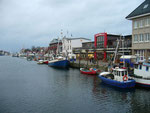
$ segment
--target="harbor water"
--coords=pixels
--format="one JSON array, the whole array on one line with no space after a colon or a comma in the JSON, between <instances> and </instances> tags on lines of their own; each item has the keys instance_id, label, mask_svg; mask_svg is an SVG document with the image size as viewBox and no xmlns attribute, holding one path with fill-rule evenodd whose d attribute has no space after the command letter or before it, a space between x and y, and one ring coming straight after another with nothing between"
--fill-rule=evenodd
<instances>
[{"instance_id":1,"label":"harbor water","mask_svg":"<svg viewBox=\"0 0 150 113\"><path fill-rule=\"evenodd\" d=\"M39 65L34 61L27 61L26 59L6 56L0 56L0 113L150 113L150 90L141 88L133 88L128 90L124 90L116 88L103 84L97 76L93 76L80 74L79 69L75 69L71 68L67 69L60 69L49 67L46 65Z\"/></svg>"}]
</instances>

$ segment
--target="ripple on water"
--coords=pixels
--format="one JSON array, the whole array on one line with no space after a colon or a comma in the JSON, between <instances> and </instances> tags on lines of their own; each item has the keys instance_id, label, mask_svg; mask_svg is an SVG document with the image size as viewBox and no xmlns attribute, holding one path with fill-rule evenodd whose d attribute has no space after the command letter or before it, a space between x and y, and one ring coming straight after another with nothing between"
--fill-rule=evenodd
<instances>
[{"instance_id":1,"label":"ripple on water","mask_svg":"<svg viewBox=\"0 0 150 113\"><path fill-rule=\"evenodd\" d=\"M149 113L150 111L150 98L149 94L150 90L145 90L136 88L129 90L121 90L101 83L100 79L96 76L91 76L80 74L79 69L72 69L72 68L64 70L65 69L60 69L49 67L46 65L38 65L33 61L27 61L24 59L8 57L0 57L0 113L100 113L98 112L107 113L124 113L128 112L139 113L144 113L142 112Z\"/></svg>"}]
</instances>

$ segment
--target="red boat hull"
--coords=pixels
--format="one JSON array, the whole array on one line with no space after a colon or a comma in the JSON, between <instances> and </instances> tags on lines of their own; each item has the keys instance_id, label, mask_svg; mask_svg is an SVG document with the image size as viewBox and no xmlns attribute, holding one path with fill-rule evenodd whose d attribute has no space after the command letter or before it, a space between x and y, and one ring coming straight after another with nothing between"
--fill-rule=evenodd
<instances>
[{"instance_id":1,"label":"red boat hull","mask_svg":"<svg viewBox=\"0 0 150 113\"><path fill-rule=\"evenodd\" d=\"M96 75L98 73L95 71L84 71L80 70L81 73L83 74Z\"/></svg>"},{"instance_id":2,"label":"red boat hull","mask_svg":"<svg viewBox=\"0 0 150 113\"><path fill-rule=\"evenodd\" d=\"M45 61L42 63L47 64L48 64L48 61Z\"/></svg>"}]
</instances>

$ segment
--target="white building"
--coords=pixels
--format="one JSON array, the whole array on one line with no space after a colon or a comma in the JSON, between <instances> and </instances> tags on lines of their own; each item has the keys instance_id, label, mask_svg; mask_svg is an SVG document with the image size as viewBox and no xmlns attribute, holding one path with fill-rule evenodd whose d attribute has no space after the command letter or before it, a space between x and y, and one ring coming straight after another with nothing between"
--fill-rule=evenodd
<instances>
[{"instance_id":1,"label":"white building","mask_svg":"<svg viewBox=\"0 0 150 113\"><path fill-rule=\"evenodd\" d=\"M65 56L74 56L73 53L73 48L82 47L82 43L85 42L89 42L92 40L85 38L80 37L82 38L68 38L64 37L62 40L62 54Z\"/></svg>"}]
</instances>

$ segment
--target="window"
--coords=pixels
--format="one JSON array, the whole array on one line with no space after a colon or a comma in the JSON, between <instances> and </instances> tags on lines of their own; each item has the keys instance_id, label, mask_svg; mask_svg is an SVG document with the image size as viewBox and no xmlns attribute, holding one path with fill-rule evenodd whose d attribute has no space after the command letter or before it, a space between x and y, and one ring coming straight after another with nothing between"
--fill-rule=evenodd
<instances>
[{"instance_id":1,"label":"window","mask_svg":"<svg viewBox=\"0 0 150 113\"><path fill-rule=\"evenodd\" d=\"M150 16L147 21L148 21L148 25L150 26Z\"/></svg>"},{"instance_id":2,"label":"window","mask_svg":"<svg viewBox=\"0 0 150 113\"><path fill-rule=\"evenodd\" d=\"M120 77L121 73L121 72L118 72Z\"/></svg>"},{"instance_id":3,"label":"window","mask_svg":"<svg viewBox=\"0 0 150 113\"><path fill-rule=\"evenodd\" d=\"M134 42L138 42L138 35L136 35L138 34L134 35Z\"/></svg>"},{"instance_id":4,"label":"window","mask_svg":"<svg viewBox=\"0 0 150 113\"><path fill-rule=\"evenodd\" d=\"M146 43L148 41L147 34L144 34L145 40Z\"/></svg>"},{"instance_id":5,"label":"window","mask_svg":"<svg viewBox=\"0 0 150 113\"><path fill-rule=\"evenodd\" d=\"M117 70L117 76L119 76L119 72Z\"/></svg>"},{"instance_id":6,"label":"window","mask_svg":"<svg viewBox=\"0 0 150 113\"><path fill-rule=\"evenodd\" d=\"M138 65L136 64L134 65L135 69L138 69Z\"/></svg>"},{"instance_id":7,"label":"window","mask_svg":"<svg viewBox=\"0 0 150 113\"><path fill-rule=\"evenodd\" d=\"M142 42L144 41L144 34L141 34Z\"/></svg>"},{"instance_id":8,"label":"window","mask_svg":"<svg viewBox=\"0 0 150 113\"><path fill-rule=\"evenodd\" d=\"M127 71L125 71L125 75L127 75Z\"/></svg>"},{"instance_id":9,"label":"window","mask_svg":"<svg viewBox=\"0 0 150 113\"><path fill-rule=\"evenodd\" d=\"M142 34L140 34L139 37L139 41L142 42Z\"/></svg>"},{"instance_id":10,"label":"window","mask_svg":"<svg viewBox=\"0 0 150 113\"><path fill-rule=\"evenodd\" d=\"M138 25L137 21L134 21L134 27L135 29L138 28Z\"/></svg>"},{"instance_id":11,"label":"window","mask_svg":"<svg viewBox=\"0 0 150 113\"><path fill-rule=\"evenodd\" d=\"M146 9L147 8L149 4L145 4L147 5L144 5L143 9Z\"/></svg>"},{"instance_id":12,"label":"window","mask_svg":"<svg viewBox=\"0 0 150 113\"><path fill-rule=\"evenodd\" d=\"M146 67L146 71L149 71L149 67L147 65Z\"/></svg>"},{"instance_id":13,"label":"window","mask_svg":"<svg viewBox=\"0 0 150 113\"><path fill-rule=\"evenodd\" d=\"M125 74L123 70L122 72L122 76L126 75Z\"/></svg>"},{"instance_id":14,"label":"window","mask_svg":"<svg viewBox=\"0 0 150 113\"><path fill-rule=\"evenodd\" d=\"M139 20L135 20L133 23L133 27L134 29L139 28L150 26L150 17L147 18L146 18Z\"/></svg>"},{"instance_id":15,"label":"window","mask_svg":"<svg viewBox=\"0 0 150 113\"><path fill-rule=\"evenodd\" d=\"M150 43L150 33L147 34L148 40Z\"/></svg>"},{"instance_id":16,"label":"window","mask_svg":"<svg viewBox=\"0 0 150 113\"><path fill-rule=\"evenodd\" d=\"M139 65L139 69L141 70L142 69L142 65Z\"/></svg>"},{"instance_id":17,"label":"window","mask_svg":"<svg viewBox=\"0 0 150 113\"><path fill-rule=\"evenodd\" d=\"M139 28L143 27L142 22L142 20L139 20Z\"/></svg>"},{"instance_id":18,"label":"window","mask_svg":"<svg viewBox=\"0 0 150 113\"><path fill-rule=\"evenodd\" d=\"M118 72L114 71L115 75L117 75L117 73Z\"/></svg>"},{"instance_id":19,"label":"window","mask_svg":"<svg viewBox=\"0 0 150 113\"><path fill-rule=\"evenodd\" d=\"M142 21L142 27L146 26L145 25L145 19L140 20Z\"/></svg>"},{"instance_id":20,"label":"window","mask_svg":"<svg viewBox=\"0 0 150 113\"><path fill-rule=\"evenodd\" d=\"M149 19L150 18L146 18L145 21L145 26L149 26L149 21L148 23Z\"/></svg>"},{"instance_id":21,"label":"window","mask_svg":"<svg viewBox=\"0 0 150 113\"><path fill-rule=\"evenodd\" d=\"M147 32L145 35L145 42L148 42L149 38L148 40L149 37L149 34Z\"/></svg>"}]
</instances>

